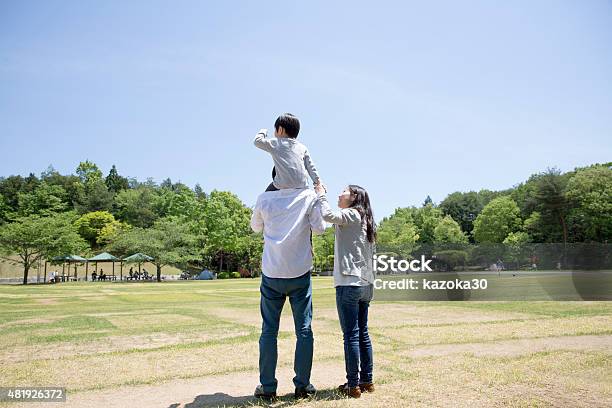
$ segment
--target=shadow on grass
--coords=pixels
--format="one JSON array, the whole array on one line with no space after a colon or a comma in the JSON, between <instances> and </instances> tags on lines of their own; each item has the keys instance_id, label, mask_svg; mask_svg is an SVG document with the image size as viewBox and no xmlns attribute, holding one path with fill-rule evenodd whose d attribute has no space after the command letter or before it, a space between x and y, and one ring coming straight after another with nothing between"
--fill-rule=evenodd
<instances>
[{"instance_id":1,"label":"shadow on grass","mask_svg":"<svg viewBox=\"0 0 612 408\"><path fill-rule=\"evenodd\" d=\"M266 401L258 399L251 395L247 396L232 396L224 393L206 394L196 396L193 401L184 405L184 408L224 407L267 407L278 408L289 407L300 402L307 401L325 401L345 399L346 397L337 392L333 387L329 389L319 390L316 395L305 399L296 400L292 393L278 397L272 401ZM177 408L181 404L171 404L167 408Z\"/></svg>"}]
</instances>

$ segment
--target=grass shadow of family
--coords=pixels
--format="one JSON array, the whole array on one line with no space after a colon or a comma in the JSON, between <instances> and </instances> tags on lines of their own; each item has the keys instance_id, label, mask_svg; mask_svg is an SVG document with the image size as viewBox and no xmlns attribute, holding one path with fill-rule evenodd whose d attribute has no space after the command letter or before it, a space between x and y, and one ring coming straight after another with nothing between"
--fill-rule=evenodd
<instances>
[{"instance_id":1,"label":"grass shadow of family","mask_svg":"<svg viewBox=\"0 0 612 408\"><path fill-rule=\"evenodd\" d=\"M347 397L341 394L333 387L328 389L318 390L316 394L306 399L295 399L292 393L281 396L272 401L265 401L257 398L251 395L245 396L232 396L221 392L213 394L205 394L196 396L193 401L184 405L184 408L226 407L230 406L237 407L267 407L280 408L292 406L301 402L308 401L326 401L346 399ZM168 406L168 408L177 408L181 405L176 403Z\"/></svg>"}]
</instances>

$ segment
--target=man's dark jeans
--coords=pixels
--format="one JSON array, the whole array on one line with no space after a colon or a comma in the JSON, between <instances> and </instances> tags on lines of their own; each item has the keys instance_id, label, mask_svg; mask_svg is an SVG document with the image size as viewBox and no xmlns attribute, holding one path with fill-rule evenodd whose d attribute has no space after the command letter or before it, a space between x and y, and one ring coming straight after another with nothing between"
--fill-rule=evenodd
<instances>
[{"instance_id":1,"label":"man's dark jeans","mask_svg":"<svg viewBox=\"0 0 612 408\"><path fill-rule=\"evenodd\" d=\"M373 285L366 286L336 286L336 303L341 327L343 332L345 364L348 386L355 387L359 384L372 383L373 365L373 355L372 346L368 331L368 308L373 295Z\"/></svg>"},{"instance_id":2,"label":"man's dark jeans","mask_svg":"<svg viewBox=\"0 0 612 408\"><path fill-rule=\"evenodd\" d=\"M296 389L308 386L310 382L313 354L313 334L311 329L312 313L312 295L311 274L308 272L300 277L287 279L277 278L270 278L263 275L260 289L261 295L260 308L263 321L261 334L259 342L259 349L260 355L259 360L260 382L267 393L276 392L277 386L277 380L275 376L278 355L277 350L277 339L281 314L286 298L289 297L295 326L296 342L294 365L295 376L293 380Z\"/></svg>"},{"instance_id":3,"label":"man's dark jeans","mask_svg":"<svg viewBox=\"0 0 612 408\"><path fill-rule=\"evenodd\" d=\"M268 186L265 191L267 192L272 191L278 191L279 189L275 186L273 182L271 182ZM274 180L276 173L275 167L273 167L272 172L272 179Z\"/></svg>"}]
</instances>

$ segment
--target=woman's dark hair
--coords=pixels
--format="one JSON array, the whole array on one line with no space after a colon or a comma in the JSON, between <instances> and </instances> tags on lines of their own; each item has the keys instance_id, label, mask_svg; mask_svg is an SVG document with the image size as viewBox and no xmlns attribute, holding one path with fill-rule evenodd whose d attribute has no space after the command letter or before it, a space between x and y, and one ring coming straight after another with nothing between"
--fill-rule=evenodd
<instances>
[{"instance_id":1,"label":"woman's dark hair","mask_svg":"<svg viewBox=\"0 0 612 408\"><path fill-rule=\"evenodd\" d=\"M297 138L300 130L300 123L297 117L290 113L285 113L277 118L274 125L277 132L279 127L283 127L289 138Z\"/></svg>"},{"instance_id":2,"label":"woman's dark hair","mask_svg":"<svg viewBox=\"0 0 612 408\"><path fill-rule=\"evenodd\" d=\"M367 238L370 243L374 243L377 235L376 230L376 225L373 216L373 214L369 198L367 191L363 188L357 185L348 185L349 190L354 197L351 207L356 209L361 214L362 223L364 223L365 221Z\"/></svg>"}]
</instances>

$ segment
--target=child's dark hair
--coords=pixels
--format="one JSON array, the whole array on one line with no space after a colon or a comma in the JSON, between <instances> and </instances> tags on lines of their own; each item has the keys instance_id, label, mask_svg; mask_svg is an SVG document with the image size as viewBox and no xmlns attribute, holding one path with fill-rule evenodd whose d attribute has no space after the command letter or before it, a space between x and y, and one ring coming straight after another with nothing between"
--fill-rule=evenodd
<instances>
[{"instance_id":1,"label":"child's dark hair","mask_svg":"<svg viewBox=\"0 0 612 408\"><path fill-rule=\"evenodd\" d=\"M297 117L290 113L285 113L277 118L274 125L276 130L280 127L284 128L286 133L289 138L297 138L300 128L300 123Z\"/></svg>"},{"instance_id":2,"label":"child's dark hair","mask_svg":"<svg viewBox=\"0 0 612 408\"><path fill-rule=\"evenodd\" d=\"M377 237L376 226L373 216L373 214L369 198L367 191L363 188L357 185L349 185L348 187L352 195L355 197L351 206L351 208L355 208L360 213L362 221L366 226L366 230L367 238L370 243L374 243Z\"/></svg>"}]
</instances>

